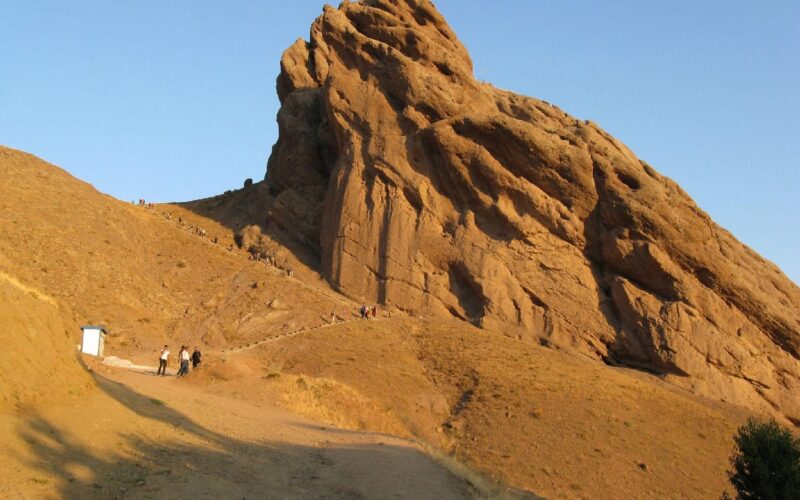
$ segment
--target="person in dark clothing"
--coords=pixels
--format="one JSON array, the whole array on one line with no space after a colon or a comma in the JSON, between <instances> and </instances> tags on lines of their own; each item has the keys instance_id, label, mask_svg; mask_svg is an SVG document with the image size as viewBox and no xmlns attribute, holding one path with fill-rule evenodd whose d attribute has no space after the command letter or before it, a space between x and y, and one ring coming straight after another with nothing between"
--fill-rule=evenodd
<instances>
[{"instance_id":1,"label":"person in dark clothing","mask_svg":"<svg viewBox=\"0 0 800 500\"><path fill-rule=\"evenodd\" d=\"M196 346L191 356L192 366L193 370L197 368L197 367L201 362L201 353L197 347Z\"/></svg>"}]
</instances>

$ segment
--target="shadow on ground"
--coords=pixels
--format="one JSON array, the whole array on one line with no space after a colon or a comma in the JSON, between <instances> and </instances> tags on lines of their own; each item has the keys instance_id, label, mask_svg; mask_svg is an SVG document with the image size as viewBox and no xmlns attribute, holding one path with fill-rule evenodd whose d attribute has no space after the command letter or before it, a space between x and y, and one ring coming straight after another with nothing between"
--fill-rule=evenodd
<instances>
[{"instance_id":1,"label":"shadow on ground","mask_svg":"<svg viewBox=\"0 0 800 500\"><path fill-rule=\"evenodd\" d=\"M52 422L38 414L31 415L19 424L18 433L33 453L26 466L41 473L47 486L48 496L59 498L327 498L472 498L483 495L470 483L437 464L431 477L411 477L403 464L431 459L412 449L386 445L371 445L312 447L276 442L249 442L211 431L162 402L147 397L125 386L95 373L94 377L100 389L140 417L151 422L132 423L129 431L119 435L111 453L97 453L86 442L61 429L58 422ZM87 415L86 426L108 425L107 419ZM151 433L152 421L164 425L161 432ZM513 498L532 497L523 493L509 493Z\"/></svg>"}]
</instances>

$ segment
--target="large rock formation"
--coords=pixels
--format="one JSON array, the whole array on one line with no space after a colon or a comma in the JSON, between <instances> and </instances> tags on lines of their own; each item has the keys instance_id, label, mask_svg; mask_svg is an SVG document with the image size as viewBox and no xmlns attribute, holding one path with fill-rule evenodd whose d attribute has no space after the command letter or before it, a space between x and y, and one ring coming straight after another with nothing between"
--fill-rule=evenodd
<instances>
[{"instance_id":1,"label":"large rock formation","mask_svg":"<svg viewBox=\"0 0 800 500\"><path fill-rule=\"evenodd\" d=\"M800 289L777 269L713 222L678 185L638 159L629 149L591 122L575 119L549 103L500 90L474 79L469 53L433 6L425 0L366 0L329 8L312 24L310 42L299 40L284 53L277 88L282 105L278 117L280 136L269 161L266 180L273 197L267 219L318 250L323 272L332 285L346 293L420 314L451 315L521 338L652 371L701 394L763 410L775 410L800 425Z\"/></svg>"}]
</instances>

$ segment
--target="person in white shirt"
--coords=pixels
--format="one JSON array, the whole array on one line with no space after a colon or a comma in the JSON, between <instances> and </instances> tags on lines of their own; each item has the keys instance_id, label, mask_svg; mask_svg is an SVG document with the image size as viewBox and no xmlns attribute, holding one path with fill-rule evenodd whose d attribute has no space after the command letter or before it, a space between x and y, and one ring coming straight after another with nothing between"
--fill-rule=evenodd
<instances>
[{"instance_id":1,"label":"person in white shirt","mask_svg":"<svg viewBox=\"0 0 800 500\"><path fill-rule=\"evenodd\" d=\"M168 359L170 353L167 345L165 345L161 352L159 360L159 365L157 375L165 376L166 370Z\"/></svg>"},{"instance_id":2,"label":"person in white shirt","mask_svg":"<svg viewBox=\"0 0 800 500\"><path fill-rule=\"evenodd\" d=\"M189 366L190 356L186 347L182 345L180 353L180 369L178 375L181 376L187 375L189 371Z\"/></svg>"}]
</instances>

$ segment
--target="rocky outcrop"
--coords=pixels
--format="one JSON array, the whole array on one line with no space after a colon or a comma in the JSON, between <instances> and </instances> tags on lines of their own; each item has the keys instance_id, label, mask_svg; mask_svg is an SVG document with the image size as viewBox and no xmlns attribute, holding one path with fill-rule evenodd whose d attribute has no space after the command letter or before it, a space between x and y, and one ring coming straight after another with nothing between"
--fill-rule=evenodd
<instances>
[{"instance_id":1,"label":"rocky outcrop","mask_svg":"<svg viewBox=\"0 0 800 500\"><path fill-rule=\"evenodd\" d=\"M323 272L332 285L350 295L420 314L457 316L477 325L597 358L650 370L700 394L774 412L800 423L800 289L777 269L713 222L676 183L658 173L594 123L577 119L546 102L500 90L474 79L470 56L446 22L427 0L366 0L329 8L313 23L309 42L299 40L284 53L278 83L280 136L269 161L266 180L274 200L266 218L316 248Z\"/></svg>"}]
</instances>

